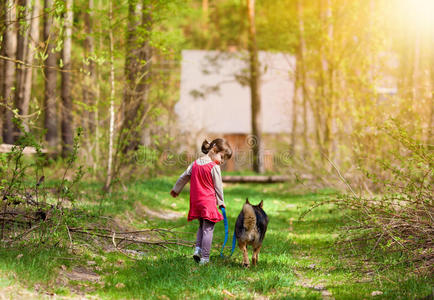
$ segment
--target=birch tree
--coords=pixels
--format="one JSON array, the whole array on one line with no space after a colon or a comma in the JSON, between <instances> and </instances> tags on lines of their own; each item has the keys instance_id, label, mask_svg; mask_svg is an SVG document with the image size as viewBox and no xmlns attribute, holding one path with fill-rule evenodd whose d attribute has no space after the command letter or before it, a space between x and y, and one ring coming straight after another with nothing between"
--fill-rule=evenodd
<instances>
[{"instance_id":1,"label":"birch tree","mask_svg":"<svg viewBox=\"0 0 434 300\"><path fill-rule=\"evenodd\" d=\"M106 191L110 190L113 174L113 152L114 130L115 117L114 110L115 88L115 80L114 57L114 50L113 27L113 7L112 0L110 0L109 5L109 45L110 49L109 53L110 57L110 103L109 110L110 114L109 137L108 159L107 162L107 172L106 181L103 189Z\"/></svg>"},{"instance_id":2,"label":"birch tree","mask_svg":"<svg viewBox=\"0 0 434 300\"><path fill-rule=\"evenodd\" d=\"M20 0L20 4L23 8L23 15L20 19L21 29L20 27L18 38L18 44L17 59L24 62L24 64L17 64L17 87L15 96L16 106L20 115L24 116L28 115L31 94L33 69L28 66L33 64L35 52L39 39L40 0ZM26 130L28 130L28 125L25 118L23 118L23 125Z\"/></svg>"}]
</instances>

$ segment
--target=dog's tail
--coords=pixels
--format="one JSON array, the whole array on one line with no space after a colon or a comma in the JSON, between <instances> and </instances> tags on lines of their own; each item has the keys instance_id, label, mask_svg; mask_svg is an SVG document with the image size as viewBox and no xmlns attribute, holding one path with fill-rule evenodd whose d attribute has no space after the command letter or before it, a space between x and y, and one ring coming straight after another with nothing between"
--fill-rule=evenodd
<instances>
[{"instance_id":1,"label":"dog's tail","mask_svg":"<svg viewBox=\"0 0 434 300\"><path fill-rule=\"evenodd\" d=\"M246 202L243 206L244 222L244 228L248 231L249 231L255 228L256 224L256 216L255 212L253 208L247 200Z\"/></svg>"}]
</instances>

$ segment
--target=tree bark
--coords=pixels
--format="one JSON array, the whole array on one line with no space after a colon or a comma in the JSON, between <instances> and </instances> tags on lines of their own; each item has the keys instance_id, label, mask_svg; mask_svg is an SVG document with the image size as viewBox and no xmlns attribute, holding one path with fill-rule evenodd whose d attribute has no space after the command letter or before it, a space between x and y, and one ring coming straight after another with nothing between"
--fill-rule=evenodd
<instances>
[{"instance_id":1,"label":"tree bark","mask_svg":"<svg viewBox=\"0 0 434 300\"><path fill-rule=\"evenodd\" d=\"M262 150L262 128L261 107L260 84L260 76L258 54L256 40L255 15L255 0L247 0L247 10L249 27L248 32L248 45L250 69L250 77L249 79L251 95L251 108L252 114L251 119L251 123L253 139L252 143L253 157L253 170L258 173L263 173L264 171L263 155Z\"/></svg>"},{"instance_id":2,"label":"tree bark","mask_svg":"<svg viewBox=\"0 0 434 300\"><path fill-rule=\"evenodd\" d=\"M108 159L107 164L107 175L105 184L103 189L106 191L110 190L112 180L113 172L113 151L114 129L114 124L115 118L114 109L115 87L114 59L114 51L113 30L112 26L113 16L112 0L110 0L109 5L109 31L110 53L110 88L111 86L110 95L110 116L109 139Z\"/></svg>"},{"instance_id":3,"label":"tree bark","mask_svg":"<svg viewBox=\"0 0 434 300\"><path fill-rule=\"evenodd\" d=\"M25 8L25 14L19 24L23 24L18 37L18 44L17 59L23 61L28 64L32 64L33 62L35 51L39 38L39 21L40 7L39 0L20 0L20 4ZM26 66L18 65L17 70L17 86L15 98L17 108L20 115L24 116L29 114L29 108L31 93L33 69ZM23 125L25 130L29 130L26 118L23 118Z\"/></svg>"},{"instance_id":4,"label":"tree bark","mask_svg":"<svg viewBox=\"0 0 434 300\"><path fill-rule=\"evenodd\" d=\"M0 59L0 142L2 142L3 136L3 124L5 108L3 105L5 104L3 97L3 93L4 71L5 61L4 59ZM4 56L4 37L6 30L6 8L5 10L6 5L5 1L0 1L0 37L1 35L2 39L0 42L0 55Z\"/></svg>"},{"instance_id":5,"label":"tree bark","mask_svg":"<svg viewBox=\"0 0 434 300\"><path fill-rule=\"evenodd\" d=\"M95 122L96 117L95 100L96 94L95 90L96 84L96 80L95 63L93 58L95 51L93 32L94 4L93 0L88 0L88 5L87 10L84 15L84 20L86 36L84 43L84 49L86 62L84 65L84 70L86 71L85 78L85 83L83 87L83 102L92 109L86 111L84 118L85 122L83 127L87 129L89 137L95 130L96 125Z\"/></svg>"},{"instance_id":6,"label":"tree bark","mask_svg":"<svg viewBox=\"0 0 434 300\"><path fill-rule=\"evenodd\" d=\"M148 106L147 100L149 90L151 70L152 48L149 43L149 37L151 30L152 17L151 16L151 7L146 0L142 2L135 0L129 0L129 10L125 69L126 83L123 105L123 117L120 135L120 149L122 153L137 149L141 139L140 134L141 127L145 119Z\"/></svg>"},{"instance_id":7,"label":"tree bark","mask_svg":"<svg viewBox=\"0 0 434 300\"><path fill-rule=\"evenodd\" d=\"M11 145L14 141L14 126L12 121L13 115L12 111L14 100L15 76L15 62L6 59L3 63L3 86L2 90L3 94L3 103L7 106L4 107L3 132L3 141ZM14 0L6 0L6 21L4 39L4 52L5 56L11 59L16 59L17 41L17 32L15 27L16 23L16 6Z\"/></svg>"},{"instance_id":8,"label":"tree bark","mask_svg":"<svg viewBox=\"0 0 434 300\"><path fill-rule=\"evenodd\" d=\"M430 103L430 112L428 122L428 131L426 139L426 143L431 150L434 150L434 51L431 50L430 57L430 70L429 68L430 76L430 90L431 88L429 102L427 103ZM434 40L431 44L431 48L432 46L434 49Z\"/></svg>"},{"instance_id":9,"label":"tree bark","mask_svg":"<svg viewBox=\"0 0 434 300\"><path fill-rule=\"evenodd\" d=\"M209 1L207 0L202 0L202 13L204 25L203 30L206 35L208 31L209 15Z\"/></svg>"},{"instance_id":10,"label":"tree bark","mask_svg":"<svg viewBox=\"0 0 434 300\"><path fill-rule=\"evenodd\" d=\"M412 97L414 100L412 110L417 113L424 113L418 109L418 105L423 102L421 90L422 83L421 76L421 38L421 32L416 32L414 39L414 43L413 48L414 46L413 54L414 52L413 63L413 67L412 80L413 84L412 89Z\"/></svg>"},{"instance_id":11,"label":"tree bark","mask_svg":"<svg viewBox=\"0 0 434 300\"><path fill-rule=\"evenodd\" d=\"M47 131L45 138L51 151L57 149L58 137L58 127L57 104L56 98L57 76L56 63L57 65L57 55L55 51L55 41L56 39L53 21L53 0L44 0L44 6L45 10L44 19L44 40L46 44L46 53L47 57L45 61L44 75L45 83L44 106L45 114L44 125Z\"/></svg>"},{"instance_id":12,"label":"tree bark","mask_svg":"<svg viewBox=\"0 0 434 300\"><path fill-rule=\"evenodd\" d=\"M308 120L307 113L308 115L307 99L308 95L306 89L306 76L305 59L306 47L304 25L303 8L303 4L301 0L297 0L297 15L298 19L299 39L298 57L297 60L299 74L300 86L300 98L302 102L303 116L302 114L303 124L303 153L305 157L306 157L310 150L309 148L308 133Z\"/></svg>"},{"instance_id":13,"label":"tree bark","mask_svg":"<svg viewBox=\"0 0 434 300\"><path fill-rule=\"evenodd\" d=\"M63 66L61 75L62 79L61 89L62 107L61 113L62 117L61 123L62 143L62 156L65 157L71 153L73 145L73 124L72 113L71 82L71 50L72 44L71 37L72 33L73 11L73 0L65 0L64 32L63 49L62 54Z\"/></svg>"},{"instance_id":14,"label":"tree bark","mask_svg":"<svg viewBox=\"0 0 434 300\"><path fill-rule=\"evenodd\" d=\"M31 4L29 0L18 0L19 12L21 12L17 15L18 25L19 27L17 33L17 48L16 59L20 61L26 61L28 49L29 35L29 28L27 19L29 18L29 12L31 8ZM24 84L27 67L21 64L16 64L16 78L15 101L15 107L19 109L19 113L21 116L20 108L22 106L24 95ZM14 126L14 135L19 136L19 128Z\"/></svg>"},{"instance_id":15,"label":"tree bark","mask_svg":"<svg viewBox=\"0 0 434 300\"><path fill-rule=\"evenodd\" d=\"M322 68L322 77L324 97L325 102L324 111L326 112L324 122L324 140L323 142L325 155L330 158L332 151L333 129L332 126L334 114L334 70L330 58L330 44L333 39L333 34L332 13L331 0L321 0L322 19L326 30L326 42L321 52Z\"/></svg>"},{"instance_id":16,"label":"tree bark","mask_svg":"<svg viewBox=\"0 0 434 300\"><path fill-rule=\"evenodd\" d=\"M301 0L297 0L296 7L298 27L298 31L297 35L298 43L296 50L296 64L294 72L295 73L294 98L293 97L292 126L290 152L294 154L296 145L297 138L296 134L298 122L298 112L297 107L302 103L302 111L303 131L302 135L303 139L303 155L306 156L309 150L308 136L307 103L307 97L305 81L306 80L304 55L306 51L306 46L304 36L303 4Z\"/></svg>"},{"instance_id":17,"label":"tree bark","mask_svg":"<svg viewBox=\"0 0 434 300\"><path fill-rule=\"evenodd\" d=\"M300 43L297 47L296 62L294 68L294 92L292 100L292 119L291 134L291 138L289 150L291 155L295 154L296 143L297 139L297 134L298 116L297 112L298 104L298 100L299 96L298 96L300 84L300 73L299 66L301 63L300 58L298 54L299 53Z\"/></svg>"}]
</instances>

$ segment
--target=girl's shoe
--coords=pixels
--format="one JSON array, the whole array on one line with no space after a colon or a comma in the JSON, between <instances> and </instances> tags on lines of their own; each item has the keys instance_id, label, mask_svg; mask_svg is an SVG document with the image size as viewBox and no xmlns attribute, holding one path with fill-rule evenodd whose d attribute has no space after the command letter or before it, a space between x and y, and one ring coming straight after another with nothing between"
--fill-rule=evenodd
<instances>
[{"instance_id":1,"label":"girl's shoe","mask_svg":"<svg viewBox=\"0 0 434 300\"><path fill-rule=\"evenodd\" d=\"M209 259L201 258L200 257L199 265L205 265L209 263Z\"/></svg>"},{"instance_id":2,"label":"girl's shoe","mask_svg":"<svg viewBox=\"0 0 434 300\"><path fill-rule=\"evenodd\" d=\"M194 260L198 263L200 262L201 258L201 248L197 247L196 248L193 255Z\"/></svg>"}]
</instances>

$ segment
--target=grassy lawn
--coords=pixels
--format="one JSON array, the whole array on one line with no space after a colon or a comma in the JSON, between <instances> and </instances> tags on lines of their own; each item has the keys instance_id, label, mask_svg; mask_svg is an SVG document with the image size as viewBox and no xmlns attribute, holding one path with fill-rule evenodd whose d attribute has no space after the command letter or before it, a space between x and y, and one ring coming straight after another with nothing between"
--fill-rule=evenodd
<instances>
[{"instance_id":1,"label":"grassy lawn","mask_svg":"<svg viewBox=\"0 0 434 300\"><path fill-rule=\"evenodd\" d=\"M264 208L270 219L269 226L259 258L258 266L247 269L241 267L242 256L238 248L230 259L219 258L219 254L224 238L223 222L216 225L210 265L199 267L192 258L193 248L179 246L170 251L162 248L152 249L146 248L142 259L133 260L118 252L112 252L76 244L73 253L65 247L57 246L42 250L40 246L33 249L10 248L0 249L0 269L8 280L1 282L20 282L31 288L36 286L43 293L66 295L83 294L106 298L123 299L127 298L144 299L218 299L227 298L254 299L370 299L414 299L432 294L433 279L425 277L416 278L401 267L385 269L385 265L392 265L400 257L386 256L378 252L370 254L371 260L367 260L357 250L341 252L336 245L339 229L347 219L342 211L330 206L319 207L300 221L298 216L316 201L336 195L333 190L322 190L314 192L299 191L286 184L234 184L225 186L225 198L231 234L237 216L246 198L254 205L264 199ZM183 239L194 241L198 223L186 221L189 195L187 186L177 199L170 198L169 192L176 179L168 177L132 183L101 201L95 196L99 187L91 184L83 185L83 207L95 212L100 210L106 215L115 217L134 228L172 228L181 234ZM60 275L81 266L100 279L91 281L78 277L74 280L60 280ZM145 209L171 211L185 213L183 217L166 220L144 217ZM226 247L226 255L230 252L231 236ZM372 296L372 292L382 292L377 296Z\"/></svg>"}]
</instances>

